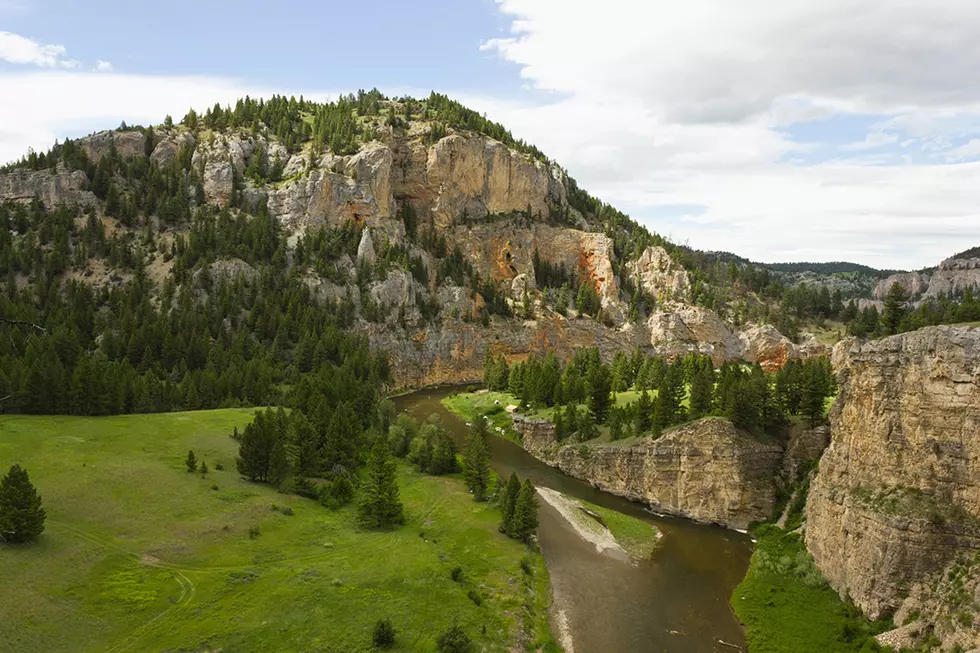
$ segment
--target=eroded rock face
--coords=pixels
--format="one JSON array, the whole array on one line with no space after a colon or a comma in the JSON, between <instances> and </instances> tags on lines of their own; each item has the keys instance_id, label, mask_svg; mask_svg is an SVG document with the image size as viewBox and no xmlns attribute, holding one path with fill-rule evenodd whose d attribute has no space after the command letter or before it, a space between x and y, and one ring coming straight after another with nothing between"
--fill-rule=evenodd
<instances>
[{"instance_id":1,"label":"eroded rock face","mask_svg":"<svg viewBox=\"0 0 980 653\"><path fill-rule=\"evenodd\" d=\"M743 345L740 340L717 314L703 307L669 303L650 316L646 324L650 335L650 343L658 354L672 357L681 356L692 351L710 355L717 366L727 360L741 357Z\"/></svg>"},{"instance_id":2,"label":"eroded rock face","mask_svg":"<svg viewBox=\"0 0 980 653\"><path fill-rule=\"evenodd\" d=\"M88 179L84 172L78 170L69 172L60 165L54 170L46 170L32 171L17 169L0 176L0 201L28 202L37 197L45 206L50 208L62 203L85 205L96 203L96 197L87 189Z\"/></svg>"},{"instance_id":3,"label":"eroded rock face","mask_svg":"<svg viewBox=\"0 0 980 653\"><path fill-rule=\"evenodd\" d=\"M864 344L849 338L834 348L833 361L842 388L831 412L832 441L821 460L808 500L806 545L835 590L848 595L872 618L894 611L916 582L945 566L961 552L980 549L980 328L933 327Z\"/></svg>"},{"instance_id":4,"label":"eroded rock face","mask_svg":"<svg viewBox=\"0 0 980 653\"><path fill-rule=\"evenodd\" d=\"M103 131L84 138L79 139L77 143L86 154L90 161L97 163L104 156L110 152L113 144L121 158L146 157L146 136L140 131Z\"/></svg>"},{"instance_id":5,"label":"eroded rock face","mask_svg":"<svg viewBox=\"0 0 980 653\"><path fill-rule=\"evenodd\" d=\"M608 492L646 503L656 510L742 530L752 522L770 517L775 503L774 479L782 460L782 451L778 446L760 443L725 420L708 418L689 423L667 432L657 440L649 437L623 443L559 445L555 439L553 425L515 416L514 426L522 435L525 448L535 456L571 475Z\"/></svg>"},{"instance_id":6,"label":"eroded rock face","mask_svg":"<svg viewBox=\"0 0 980 653\"><path fill-rule=\"evenodd\" d=\"M450 318L452 302L456 302L462 315L473 304L465 290L446 286L439 290L438 297L445 302L443 312L446 317L441 326L415 330L398 331L371 324L365 326L372 347L388 352L397 387L407 388L438 384L479 382L483 377L483 368L487 352L503 355L511 362L522 360L533 354L543 355L550 350L563 359L573 355L575 349L595 346L608 361L617 350L631 350L639 344L632 332L610 329L590 319L567 319L557 316L521 322L496 318L485 328L478 322L467 322Z\"/></svg>"},{"instance_id":7,"label":"eroded rock face","mask_svg":"<svg viewBox=\"0 0 980 653\"><path fill-rule=\"evenodd\" d=\"M874 300L883 300L894 283L898 283L904 287L914 301L928 300L951 295L958 295L967 289L980 290L980 257L969 259L948 259L941 262L937 269L924 272L899 273L888 277L877 284L872 292Z\"/></svg>"},{"instance_id":8,"label":"eroded rock face","mask_svg":"<svg viewBox=\"0 0 980 653\"><path fill-rule=\"evenodd\" d=\"M770 325L762 325L749 328L739 333L738 337L742 344L742 356L747 360L757 362L768 371L775 371L780 369L791 359L799 357L799 353L794 343L784 336L774 327Z\"/></svg>"},{"instance_id":9,"label":"eroded rock face","mask_svg":"<svg viewBox=\"0 0 980 653\"><path fill-rule=\"evenodd\" d=\"M535 161L508 148L495 140L483 136L453 134L442 139L429 148L426 160L424 185L419 183L418 175L413 175L409 184L415 187L405 193L428 201L437 227L448 227L464 215L475 219L489 215L531 210L532 214L548 215L551 206L563 207L566 203L564 181L559 174L540 161Z\"/></svg>"},{"instance_id":10,"label":"eroded rock face","mask_svg":"<svg viewBox=\"0 0 980 653\"><path fill-rule=\"evenodd\" d=\"M659 302L670 301L683 301L687 299L690 285L687 271L673 260L664 248L652 246L646 249L637 260L628 265L629 270L639 281L642 288Z\"/></svg>"}]
</instances>

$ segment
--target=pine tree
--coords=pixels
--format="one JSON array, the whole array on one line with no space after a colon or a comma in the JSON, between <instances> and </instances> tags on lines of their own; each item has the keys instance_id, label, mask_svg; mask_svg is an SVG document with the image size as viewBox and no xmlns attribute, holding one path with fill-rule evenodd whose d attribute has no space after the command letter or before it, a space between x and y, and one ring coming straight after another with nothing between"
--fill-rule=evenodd
<instances>
[{"instance_id":1,"label":"pine tree","mask_svg":"<svg viewBox=\"0 0 980 653\"><path fill-rule=\"evenodd\" d=\"M690 415L692 419L697 419L710 413L713 400L715 377L714 369L710 366L703 367L694 374L691 386L690 407Z\"/></svg>"},{"instance_id":2,"label":"pine tree","mask_svg":"<svg viewBox=\"0 0 980 653\"><path fill-rule=\"evenodd\" d=\"M193 450L189 450L188 454L185 461L186 466L188 472L192 473L197 470L197 462L196 457Z\"/></svg>"},{"instance_id":3,"label":"pine tree","mask_svg":"<svg viewBox=\"0 0 980 653\"><path fill-rule=\"evenodd\" d=\"M502 519L499 531L506 533L510 533L512 520L515 510L517 499L521 489L520 481L515 472L512 473L504 489L503 495L500 500L500 504L502 515Z\"/></svg>"},{"instance_id":4,"label":"pine tree","mask_svg":"<svg viewBox=\"0 0 980 653\"><path fill-rule=\"evenodd\" d=\"M288 476L290 471L285 442L283 437L277 437L270 454L268 479L270 484L274 486L279 487Z\"/></svg>"},{"instance_id":5,"label":"pine tree","mask_svg":"<svg viewBox=\"0 0 980 653\"><path fill-rule=\"evenodd\" d=\"M637 401L635 411L635 427L638 435L646 432L650 429L651 423L651 415L653 406L648 392L644 389Z\"/></svg>"},{"instance_id":6,"label":"pine tree","mask_svg":"<svg viewBox=\"0 0 980 653\"><path fill-rule=\"evenodd\" d=\"M883 325L886 335L892 335L898 333L901 322L905 314L905 304L908 299L908 294L904 287L898 282L894 282L885 297L884 302L884 309L882 320Z\"/></svg>"},{"instance_id":7,"label":"pine tree","mask_svg":"<svg viewBox=\"0 0 980 653\"><path fill-rule=\"evenodd\" d=\"M200 472L203 478L205 476L209 473L209 469L207 465L206 461L202 461L200 468Z\"/></svg>"},{"instance_id":8,"label":"pine tree","mask_svg":"<svg viewBox=\"0 0 980 653\"><path fill-rule=\"evenodd\" d=\"M490 456L489 446L486 440L486 422L482 419L477 419L467 438L465 452L463 474L467 486L473 494L476 501L481 501L485 500L490 477L490 468L489 464Z\"/></svg>"},{"instance_id":9,"label":"pine tree","mask_svg":"<svg viewBox=\"0 0 980 653\"><path fill-rule=\"evenodd\" d=\"M515 502L513 515L510 521L508 533L511 537L527 542L535 532L538 525L537 511L538 507L535 494L535 489L529 480L525 480L519 492Z\"/></svg>"},{"instance_id":10,"label":"pine tree","mask_svg":"<svg viewBox=\"0 0 980 653\"><path fill-rule=\"evenodd\" d=\"M597 424L602 424L605 420L612 400L611 396L612 380L608 366L597 360L592 360L589 365L587 375L588 406Z\"/></svg>"},{"instance_id":11,"label":"pine tree","mask_svg":"<svg viewBox=\"0 0 980 653\"><path fill-rule=\"evenodd\" d=\"M365 488L365 496L358 508L359 517L362 523L370 527L387 528L404 522L404 514L398 488L396 464L385 441L379 438L371 450L368 462L368 478Z\"/></svg>"},{"instance_id":12,"label":"pine tree","mask_svg":"<svg viewBox=\"0 0 980 653\"><path fill-rule=\"evenodd\" d=\"M27 471L15 463L0 482L0 539L16 543L34 540L43 532L46 514L41 505L41 498L30 481Z\"/></svg>"}]
</instances>

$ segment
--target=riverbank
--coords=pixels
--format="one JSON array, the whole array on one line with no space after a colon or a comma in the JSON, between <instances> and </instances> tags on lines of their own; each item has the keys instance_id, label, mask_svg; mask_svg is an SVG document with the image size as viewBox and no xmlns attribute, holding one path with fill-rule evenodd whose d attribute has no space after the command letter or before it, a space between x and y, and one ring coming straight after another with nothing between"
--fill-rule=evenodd
<instances>
[{"instance_id":1,"label":"riverbank","mask_svg":"<svg viewBox=\"0 0 980 653\"><path fill-rule=\"evenodd\" d=\"M425 476L399 464L398 479L407 524L389 532L360 529L354 504L333 512L313 501L242 480L234 469L238 444L228 435L251 421L252 409L93 418L0 416L0 460L16 461L28 469L49 517L38 544L0 549L0 612L0 639L5 650L32 652L128 650L369 650L376 620L389 618L397 631L398 650L433 650L436 638L456 621L479 649L500 652L522 648L556 650L548 628L550 581L543 557L498 532L499 510L474 501L458 478ZM184 463L189 448L211 468L206 477L187 472Z\"/></svg>"},{"instance_id":2,"label":"riverbank","mask_svg":"<svg viewBox=\"0 0 980 653\"><path fill-rule=\"evenodd\" d=\"M868 622L854 606L843 602L816 567L798 535L787 532L773 525L765 525L754 530L757 541L748 572L733 594L731 602L737 616L745 626L748 653L862 653L887 650L878 645L873 636L891 628L890 622Z\"/></svg>"}]
</instances>

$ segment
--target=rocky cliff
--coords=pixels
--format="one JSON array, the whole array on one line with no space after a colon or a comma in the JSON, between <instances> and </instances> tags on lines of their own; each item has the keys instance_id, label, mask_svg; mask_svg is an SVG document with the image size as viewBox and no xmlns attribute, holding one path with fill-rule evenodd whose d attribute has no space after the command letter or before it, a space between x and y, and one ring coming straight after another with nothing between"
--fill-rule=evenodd
<instances>
[{"instance_id":1,"label":"rocky cliff","mask_svg":"<svg viewBox=\"0 0 980 653\"><path fill-rule=\"evenodd\" d=\"M263 207L280 222L290 248L308 231L356 224L362 231L359 247L332 262L337 273L323 279L310 269L302 277L319 300L352 300L359 308L356 328L390 354L398 386L479 380L486 351L504 354L512 361L549 348L568 355L576 347L596 346L608 357L618 350L639 348L671 358L694 350L710 354L716 363L742 358L775 370L788 360L822 352L793 344L772 327L751 325L738 329L711 310L691 304L689 274L663 247L649 246L630 261L618 261L614 240L592 216L584 215L569 202L571 183L558 166L516 150L484 134L452 129L439 139L428 138L430 124L417 120L398 130L379 120L372 128L372 136L351 154L315 153L309 143L288 149L268 131L157 126L152 133L136 130L99 132L76 143L93 165L110 154L123 160L143 159L159 167L186 165L187 199L254 214ZM124 229L105 214L105 204L90 191L92 172L59 167L37 171L15 169L0 176L0 200L25 202L38 197L48 208L61 204L92 206L113 230ZM554 307L554 294L546 301L533 265L535 251L545 261L594 286L602 307L601 319L587 319ZM515 310L521 318L492 317L487 328L480 323L486 299L470 285L460 285L438 272L444 261L424 239L430 233L445 240L446 254L460 249L464 263L518 309L527 295L532 311ZM387 265L366 284L358 278L358 266L374 267L392 245L423 262L429 279L413 276L404 264ZM627 319L627 304L617 272L629 276L656 304L651 314L634 321ZM216 262L216 279L255 278L257 272L240 261ZM402 213L410 208L418 220L409 234ZM371 301L379 309L376 318L366 319L363 306ZM254 171L277 169L275 179L264 179ZM161 283L170 266L159 264ZM149 263L164 254L148 251ZM431 318L433 304L439 307L437 319ZM100 280L79 274L93 284Z\"/></svg>"},{"instance_id":2,"label":"rocky cliff","mask_svg":"<svg viewBox=\"0 0 980 653\"><path fill-rule=\"evenodd\" d=\"M782 450L776 445L761 443L723 419L707 418L672 429L659 438L649 437L610 443L593 443L558 445L552 424L515 416L515 429L522 433L524 447L534 455L572 476L586 481L602 490L648 504L655 510L744 530L752 521L770 518L775 502L775 477L782 461Z\"/></svg>"},{"instance_id":3,"label":"rocky cliff","mask_svg":"<svg viewBox=\"0 0 980 653\"><path fill-rule=\"evenodd\" d=\"M968 289L975 291L980 290L980 258L951 258L941 262L936 269L917 272L899 273L888 277L879 282L872 291L873 300L882 301L894 283L902 285L910 295L910 299L915 302L949 296L958 296Z\"/></svg>"},{"instance_id":4,"label":"rocky cliff","mask_svg":"<svg viewBox=\"0 0 980 653\"><path fill-rule=\"evenodd\" d=\"M822 458L811 489L807 509L806 545L833 587L854 600L871 617L893 613L919 582L942 570L964 552L980 550L980 328L933 327L872 342L844 341L835 346L833 358L841 389L831 414L831 443Z\"/></svg>"}]
</instances>

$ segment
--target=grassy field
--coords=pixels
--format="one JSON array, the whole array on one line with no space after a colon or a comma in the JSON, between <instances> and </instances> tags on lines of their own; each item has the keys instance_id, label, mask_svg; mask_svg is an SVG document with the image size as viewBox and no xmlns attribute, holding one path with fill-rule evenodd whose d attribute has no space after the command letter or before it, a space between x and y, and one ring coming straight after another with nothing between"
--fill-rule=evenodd
<instances>
[{"instance_id":1,"label":"grassy field","mask_svg":"<svg viewBox=\"0 0 980 653\"><path fill-rule=\"evenodd\" d=\"M399 481L409 523L391 532L366 532L357 528L353 506L333 513L314 502L242 481L233 469L237 443L228 436L233 426L243 427L251 419L251 409L101 418L0 416L0 463L5 468L16 461L28 469L48 512L47 528L37 545L0 548L0 650L16 652L185 650L268 651L370 651L371 633L377 619L388 616L398 630L396 650L434 650L435 637L457 619L482 650L502 651L519 639L544 644L549 640L545 611L550 593L547 573L540 555L528 556L530 575L521 569L526 547L497 533L498 511L473 501L458 478L421 476L402 465ZM207 478L186 472L183 461L189 448L212 469ZM449 578L456 565L463 569L462 583Z\"/></svg>"},{"instance_id":2,"label":"grassy field","mask_svg":"<svg viewBox=\"0 0 980 653\"><path fill-rule=\"evenodd\" d=\"M887 629L887 623L868 623L853 609L843 603L835 591L829 587L805 550L798 536L789 534L774 526L764 526L755 533L758 539L747 576L734 591L732 602L736 614L747 630L748 653L847 653L877 650L871 641L873 634Z\"/></svg>"}]
</instances>

